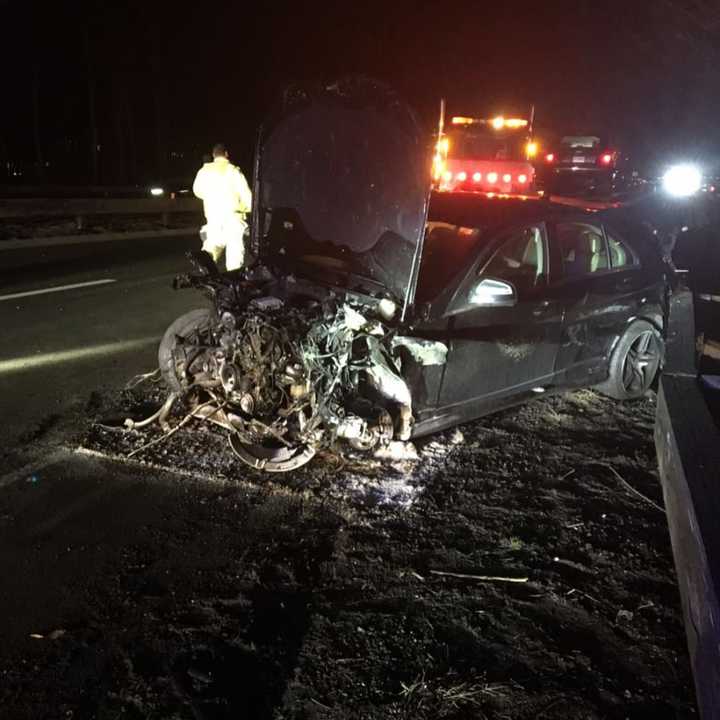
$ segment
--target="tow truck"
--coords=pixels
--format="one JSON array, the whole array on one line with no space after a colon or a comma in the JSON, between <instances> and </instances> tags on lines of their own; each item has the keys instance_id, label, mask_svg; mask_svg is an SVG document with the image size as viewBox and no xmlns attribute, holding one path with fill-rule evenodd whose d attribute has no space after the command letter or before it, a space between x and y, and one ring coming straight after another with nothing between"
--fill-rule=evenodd
<instances>
[{"instance_id":1,"label":"tow truck","mask_svg":"<svg viewBox=\"0 0 720 720\"><path fill-rule=\"evenodd\" d=\"M533 191L535 186L535 171L532 161L538 151L538 144L533 138L534 106L528 118L499 115L489 118L461 116L452 116L446 130L445 115L445 103L443 99L440 108L440 117L433 161L433 180L435 188L441 191L476 191L509 194L514 193L524 194Z\"/></svg>"}]
</instances>

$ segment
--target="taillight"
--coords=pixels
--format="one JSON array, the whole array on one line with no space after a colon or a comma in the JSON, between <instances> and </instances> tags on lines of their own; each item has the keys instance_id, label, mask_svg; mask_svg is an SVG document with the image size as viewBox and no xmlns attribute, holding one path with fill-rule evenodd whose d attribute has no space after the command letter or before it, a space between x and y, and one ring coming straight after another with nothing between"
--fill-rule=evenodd
<instances>
[{"instance_id":1,"label":"taillight","mask_svg":"<svg viewBox=\"0 0 720 720\"><path fill-rule=\"evenodd\" d=\"M546 154L545 159L547 163L552 163L555 161L555 157L554 153L550 153Z\"/></svg>"},{"instance_id":2,"label":"taillight","mask_svg":"<svg viewBox=\"0 0 720 720\"><path fill-rule=\"evenodd\" d=\"M606 152L599 156L599 163L603 165L609 165L613 162L614 158L614 153Z\"/></svg>"},{"instance_id":3,"label":"taillight","mask_svg":"<svg viewBox=\"0 0 720 720\"><path fill-rule=\"evenodd\" d=\"M482 174L479 172L475 172L472 177L474 182L480 182L482 178Z\"/></svg>"}]
</instances>

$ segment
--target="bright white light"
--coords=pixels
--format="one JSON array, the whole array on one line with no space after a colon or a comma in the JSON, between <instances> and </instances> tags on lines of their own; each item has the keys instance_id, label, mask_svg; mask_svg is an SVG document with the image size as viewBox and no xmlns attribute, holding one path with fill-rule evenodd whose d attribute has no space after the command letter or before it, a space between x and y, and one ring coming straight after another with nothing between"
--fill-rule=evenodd
<instances>
[{"instance_id":1,"label":"bright white light","mask_svg":"<svg viewBox=\"0 0 720 720\"><path fill-rule=\"evenodd\" d=\"M480 182L482 178L482 174L479 172L475 172L473 175L473 181L476 182Z\"/></svg>"},{"instance_id":2,"label":"bright white light","mask_svg":"<svg viewBox=\"0 0 720 720\"><path fill-rule=\"evenodd\" d=\"M697 166L689 164L683 164L670 167L664 175L662 179L663 189L669 194L675 197L688 197L694 194L700 190L702 183L702 174L700 170Z\"/></svg>"},{"instance_id":3,"label":"bright white light","mask_svg":"<svg viewBox=\"0 0 720 720\"><path fill-rule=\"evenodd\" d=\"M462 171L458 173L457 173L456 177L459 181L463 182L467 179L467 175L466 172Z\"/></svg>"},{"instance_id":4,"label":"bright white light","mask_svg":"<svg viewBox=\"0 0 720 720\"><path fill-rule=\"evenodd\" d=\"M504 174L503 177L503 182L508 183L510 183L512 179L512 176L509 174Z\"/></svg>"},{"instance_id":5,"label":"bright white light","mask_svg":"<svg viewBox=\"0 0 720 720\"><path fill-rule=\"evenodd\" d=\"M164 189L160 187L152 187L150 190L151 195L156 197L161 196L164 194Z\"/></svg>"}]
</instances>

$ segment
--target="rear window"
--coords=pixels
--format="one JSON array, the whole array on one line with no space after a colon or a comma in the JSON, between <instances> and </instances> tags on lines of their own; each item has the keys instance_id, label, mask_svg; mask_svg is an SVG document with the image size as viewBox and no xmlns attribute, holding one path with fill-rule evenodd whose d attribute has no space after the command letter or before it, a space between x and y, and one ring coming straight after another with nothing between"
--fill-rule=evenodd
<instances>
[{"instance_id":1,"label":"rear window","mask_svg":"<svg viewBox=\"0 0 720 720\"><path fill-rule=\"evenodd\" d=\"M449 156L458 159L511 160L525 160L525 137L518 133L510 135L487 130L483 131L456 130L449 133Z\"/></svg>"},{"instance_id":2,"label":"rear window","mask_svg":"<svg viewBox=\"0 0 720 720\"><path fill-rule=\"evenodd\" d=\"M610 258L611 267L614 269L632 266L638 264L637 258L632 250L627 243L612 231L606 228L606 233Z\"/></svg>"},{"instance_id":3,"label":"rear window","mask_svg":"<svg viewBox=\"0 0 720 720\"><path fill-rule=\"evenodd\" d=\"M562 256L564 276L571 278L575 278L607 270L609 266L606 244L602 231L599 227L585 223L574 222L570 223L559 223L556 227L556 233Z\"/></svg>"},{"instance_id":4,"label":"rear window","mask_svg":"<svg viewBox=\"0 0 720 720\"><path fill-rule=\"evenodd\" d=\"M591 149L600 147L601 142L600 138L596 136L566 136L561 139L561 145L565 147Z\"/></svg>"}]
</instances>

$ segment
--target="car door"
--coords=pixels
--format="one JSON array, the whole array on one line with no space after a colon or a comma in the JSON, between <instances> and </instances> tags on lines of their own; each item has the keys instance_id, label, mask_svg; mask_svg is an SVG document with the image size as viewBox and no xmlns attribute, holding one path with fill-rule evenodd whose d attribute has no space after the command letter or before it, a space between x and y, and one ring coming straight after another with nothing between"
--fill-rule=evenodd
<instances>
[{"instance_id":1,"label":"car door","mask_svg":"<svg viewBox=\"0 0 720 720\"><path fill-rule=\"evenodd\" d=\"M553 375L557 349L561 334L562 306L547 296L548 270L548 249L544 223L523 225L505 233L491 245L492 251L484 255L460 285L446 311L447 325L448 358L441 384L439 406L444 407L475 404L488 400L519 393L532 387L549 383Z\"/></svg>"},{"instance_id":2,"label":"car door","mask_svg":"<svg viewBox=\"0 0 720 720\"><path fill-rule=\"evenodd\" d=\"M559 221L549 227L549 239L554 271L551 275L550 294L563 304L565 312L564 332L558 354L557 371L563 372L569 382L588 383L605 373L608 358L615 341L627 326L629 320L637 314L643 302L642 294L644 283L638 256L626 241L615 234L609 236L602 224L593 222L584 217Z\"/></svg>"}]
</instances>

